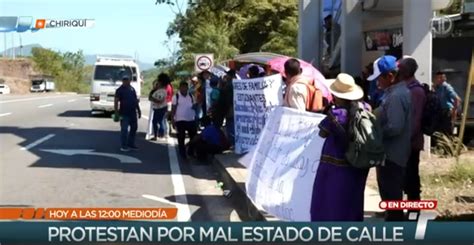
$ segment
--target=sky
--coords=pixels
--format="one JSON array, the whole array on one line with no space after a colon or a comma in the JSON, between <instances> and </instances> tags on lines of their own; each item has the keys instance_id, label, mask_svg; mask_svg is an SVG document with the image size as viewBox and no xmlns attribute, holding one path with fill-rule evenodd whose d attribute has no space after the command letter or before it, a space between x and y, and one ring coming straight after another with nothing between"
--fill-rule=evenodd
<instances>
[{"instance_id":1,"label":"sky","mask_svg":"<svg viewBox=\"0 0 474 245\"><path fill-rule=\"evenodd\" d=\"M172 10L166 5L155 5L156 0L0 0L0 16L31 16L35 19L69 19L80 18L95 19L95 26L89 29L81 28L71 29L65 28L43 29L33 33L29 31L21 34L23 45L33 44L37 43L46 48L62 51L74 51L83 50L84 54L117 54L134 56L137 51L140 62L153 63L158 59L168 57L170 52L163 43L167 40L166 29L175 16ZM7 33L7 47L11 47L11 41L12 33ZM14 33L15 46L19 46L19 33ZM0 50L3 50L4 38L0 37Z\"/></svg>"}]
</instances>

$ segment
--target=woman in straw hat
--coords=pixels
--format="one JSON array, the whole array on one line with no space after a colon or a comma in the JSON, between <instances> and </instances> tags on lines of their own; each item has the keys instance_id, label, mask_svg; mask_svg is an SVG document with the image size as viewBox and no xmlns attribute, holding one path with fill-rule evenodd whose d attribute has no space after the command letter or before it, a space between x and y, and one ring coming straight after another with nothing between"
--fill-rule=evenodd
<instances>
[{"instance_id":1,"label":"woman in straw hat","mask_svg":"<svg viewBox=\"0 0 474 245\"><path fill-rule=\"evenodd\" d=\"M320 136L326 139L322 152L321 160L313 187L312 203L311 208L311 217L312 221L363 221L364 191L368 170L356 168L349 165L345 158L345 154L348 143L348 139L346 133L350 118L349 115L351 104L362 99L364 94L362 88L357 85L352 76L342 73L337 76L329 88L334 97L334 105L328 108L327 112L328 116L319 124L320 132Z\"/></svg>"}]
</instances>

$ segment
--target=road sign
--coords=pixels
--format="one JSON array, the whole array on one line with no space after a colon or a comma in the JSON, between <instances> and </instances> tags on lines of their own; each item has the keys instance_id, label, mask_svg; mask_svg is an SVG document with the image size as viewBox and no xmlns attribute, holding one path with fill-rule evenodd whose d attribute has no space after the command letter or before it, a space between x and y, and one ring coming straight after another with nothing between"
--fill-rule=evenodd
<instances>
[{"instance_id":1,"label":"road sign","mask_svg":"<svg viewBox=\"0 0 474 245\"><path fill-rule=\"evenodd\" d=\"M213 66L213 54L196 54L195 57L195 70L196 72L200 72L208 70Z\"/></svg>"},{"instance_id":2,"label":"road sign","mask_svg":"<svg viewBox=\"0 0 474 245\"><path fill-rule=\"evenodd\" d=\"M89 155L98 156L109 157L117 159L122 163L142 163L139 159L132 157L124 155L118 154L104 153L98 152L94 152L94 150L88 149L63 149L59 150L51 149L41 149L41 151L69 156L78 155Z\"/></svg>"}]
</instances>

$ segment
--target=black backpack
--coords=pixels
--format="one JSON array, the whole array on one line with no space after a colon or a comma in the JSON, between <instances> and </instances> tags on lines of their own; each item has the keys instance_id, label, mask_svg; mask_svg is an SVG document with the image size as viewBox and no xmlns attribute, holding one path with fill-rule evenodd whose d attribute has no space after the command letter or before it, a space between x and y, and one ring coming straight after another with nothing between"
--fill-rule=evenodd
<instances>
[{"instance_id":1,"label":"black backpack","mask_svg":"<svg viewBox=\"0 0 474 245\"><path fill-rule=\"evenodd\" d=\"M435 92L430 90L428 85L424 84L416 83L407 87L410 89L416 86L421 87L425 93L426 100L423 108L422 119L422 131L424 135L432 136L439 128L439 124L441 120L442 112L442 108L441 103Z\"/></svg>"}]
</instances>

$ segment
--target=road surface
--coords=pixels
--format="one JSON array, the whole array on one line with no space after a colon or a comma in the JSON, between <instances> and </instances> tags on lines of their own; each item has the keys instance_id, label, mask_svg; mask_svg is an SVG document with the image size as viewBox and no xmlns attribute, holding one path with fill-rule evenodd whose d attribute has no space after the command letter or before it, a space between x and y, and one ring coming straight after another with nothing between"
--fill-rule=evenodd
<instances>
[{"instance_id":1,"label":"road surface","mask_svg":"<svg viewBox=\"0 0 474 245\"><path fill-rule=\"evenodd\" d=\"M90 115L88 95L62 94L38 94L34 95L0 95L0 207L18 206L29 207L178 207L178 221L226 221L238 219L229 202L222 194L221 190L215 187L217 175L211 165L197 165L191 161L185 162L178 160L176 153L175 140L152 142L145 140L149 103L143 100L141 104L144 117L140 120L137 141L139 151L124 153L119 151L119 124L114 122L110 117Z\"/></svg>"}]
</instances>

